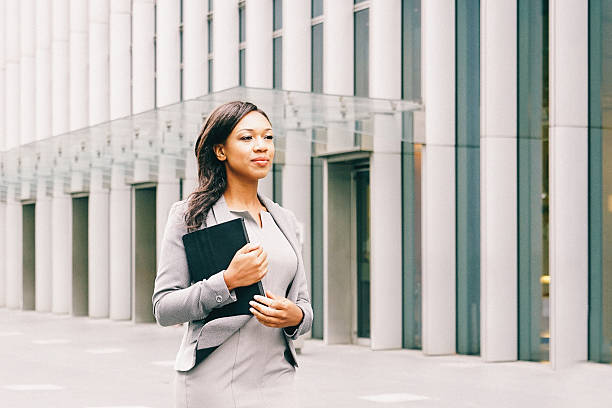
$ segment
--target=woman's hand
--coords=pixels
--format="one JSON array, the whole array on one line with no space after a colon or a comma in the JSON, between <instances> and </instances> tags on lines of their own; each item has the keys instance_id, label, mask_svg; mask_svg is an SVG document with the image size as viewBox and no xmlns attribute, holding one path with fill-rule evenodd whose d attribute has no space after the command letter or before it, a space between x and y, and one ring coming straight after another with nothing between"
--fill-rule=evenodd
<instances>
[{"instance_id":1,"label":"woman's hand","mask_svg":"<svg viewBox=\"0 0 612 408\"><path fill-rule=\"evenodd\" d=\"M228 267L223 274L226 285L230 291L237 287L248 286L261 280L266 274L268 270L268 262L267 255L260 244L256 243L248 243L237 251Z\"/></svg>"},{"instance_id":2,"label":"woman's hand","mask_svg":"<svg viewBox=\"0 0 612 408\"><path fill-rule=\"evenodd\" d=\"M299 325L303 317L303 310L287 298L277 296L266 290L267 297L257 295L253 296L256 301L249 301L251 306L250 310L260 323L268 327L281 328L290 327Z\"/></svg>"}]
</instances>

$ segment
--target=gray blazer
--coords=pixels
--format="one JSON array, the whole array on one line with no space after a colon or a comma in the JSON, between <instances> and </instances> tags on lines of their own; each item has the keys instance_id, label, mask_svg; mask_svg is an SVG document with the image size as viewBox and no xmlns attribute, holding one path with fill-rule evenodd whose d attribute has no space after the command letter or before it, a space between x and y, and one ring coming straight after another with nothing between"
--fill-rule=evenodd
<instances>
[{"instance_id":1,"label":"gray blazer","mask_svg":"<svg viewBox=\"0 0 612 408\"><path fill-rule=\"evenodd\" d=\"M216 307L220 307L237 300L234 291L229 292L223 277L223 270L208 279L191 284L182 237L188 231L183 218L187 207L187 199L174 203L171 207L163 237L152 299L154 314L158 324L165 326L188 322L176 359L174 368L178 371L187 371L195 366L196 349L218 346L244 325L252 316L243 315L219 318L207 323L205 329L201 321ZM289 210L281 207L268 198L258 193L259 200L263 203L297 255L298 263L295 275L287 290L285 297L297 304L303 310L303 320L293 333L283 332L293 361L286 356L291 363L297 366L297 360L293 341L311 329L313 316L301 252L297 238L297 224L295 215ZM206 215L206 225L210 226L233 219L222 195Z\"/></svg>"}]
</instances>

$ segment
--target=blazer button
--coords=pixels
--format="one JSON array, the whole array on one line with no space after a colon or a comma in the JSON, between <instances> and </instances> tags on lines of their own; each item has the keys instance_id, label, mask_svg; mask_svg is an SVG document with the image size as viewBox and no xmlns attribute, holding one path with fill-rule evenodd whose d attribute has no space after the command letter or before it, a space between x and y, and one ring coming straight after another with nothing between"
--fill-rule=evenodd
<instances>
[{"instance_id":1,"label":"blazer button","mask_svg":"<svg viewBox=\"0 0 612 408\"><path fill-rule=\"evenodd\" d=\"M221 303L223 299L221 295L217 295L216 297L216 301L219 303Z\"/></svg>"}]
</instances>

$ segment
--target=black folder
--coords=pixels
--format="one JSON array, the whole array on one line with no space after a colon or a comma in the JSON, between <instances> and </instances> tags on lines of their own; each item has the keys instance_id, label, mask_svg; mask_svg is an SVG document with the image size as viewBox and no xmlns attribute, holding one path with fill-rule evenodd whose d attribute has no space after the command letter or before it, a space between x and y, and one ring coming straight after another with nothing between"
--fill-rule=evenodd
<instances>
[{"instance_id":1,"label":"black folder","mask_svg":"<svg viewBox=\"0 0 612 408\"><path fill-rule=\"evenodd\" d=\"M243 218L238 218L218 224L183 235L182 239L184 244L191 281L196 282L206 279L222 270L227 269L236 252L249 242L246 226ZM235 288L236 301L221 307L213 309L204 320L204 324L217 318L238 315L251 315L249 301L253 300L254 295L266 296L261 281L248 286Z\"/></svg>"}]
</instances>

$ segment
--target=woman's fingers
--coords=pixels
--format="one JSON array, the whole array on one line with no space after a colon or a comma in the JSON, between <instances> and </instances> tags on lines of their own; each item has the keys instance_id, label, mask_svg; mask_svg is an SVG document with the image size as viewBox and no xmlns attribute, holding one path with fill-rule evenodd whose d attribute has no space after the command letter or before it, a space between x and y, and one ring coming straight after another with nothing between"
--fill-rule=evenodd
<instances>
[{"instance_id":1,"label":"woman's fingers","mask_svg":"<svg viewBox=\"0 0 612 408\"><path fill-rule=\"evenodd\" d=\"M283 312L272 307L254 301L250 301L249 304L259 312L267 316L272 317L281 317Z\"/></svg>"},{"instance_id":2,"label":"woman's fingers","mask_svg":"<svg viewBox=\"0 0 612 408\"><path fill-rule=\"evenodd\" d=\"M252 307L250 310L253 314L258 320L258 321L267 326L272 327L280 327L280 321L276 318L265 315L256 309Z\"/></svg>"}]
</instances>

